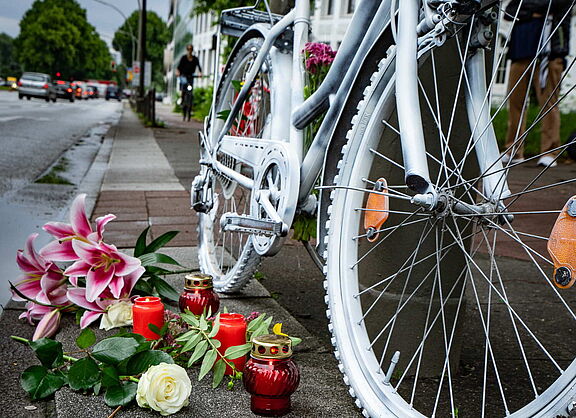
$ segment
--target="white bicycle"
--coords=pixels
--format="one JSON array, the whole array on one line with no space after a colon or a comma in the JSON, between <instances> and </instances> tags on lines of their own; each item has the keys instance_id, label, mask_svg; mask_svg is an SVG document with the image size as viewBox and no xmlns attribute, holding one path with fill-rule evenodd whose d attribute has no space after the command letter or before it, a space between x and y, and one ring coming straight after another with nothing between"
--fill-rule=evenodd
<instances>
[{"instance_id":1,"label":"white bicycle","mask_svg":"<svg viewBox=\"0 0 576 418\"><path fill-rule=\"evenodd\" d=\"M575 292L568 290L576 278L575 259L565 248L576 233L576 203L572 204L575 177L565 178L535 164L541 153L522 162L502 161L502 156L522 146L534 124L501 155L492 123L507 102L491 110L491 92L505 52L493 53L500 10L500 1L460 0L363 0L357 8L329 74L317 92L304 102L303 50L309 31L309 1L296 0L294 9L282 16L250 7L228 10L222 13L221 32L239 37L216 87L212 109L200 137L202 170L193 183L193 206L199 213L199 258L202 271L213 276L217 291L236 292L250 280L262 257L277 254L298 211L318 215L317 261L323 265L329 318L336 358L359 408L367 416L455 416L466 413L484 416L547 417L571 413L576 394ZM549 233L557 218L563 222L562 258L546 253ZM325 111L325 118L307 153L303 153L303 128ZM539 69L535 58L526 71L532 77ZM553 102L538 114L536 122L559 103ZM311 193L320 180L318 201ZM567 144L554 149L556 160ZM571 18L568 12L559 21Z\"/></svg>"}]
</instances>

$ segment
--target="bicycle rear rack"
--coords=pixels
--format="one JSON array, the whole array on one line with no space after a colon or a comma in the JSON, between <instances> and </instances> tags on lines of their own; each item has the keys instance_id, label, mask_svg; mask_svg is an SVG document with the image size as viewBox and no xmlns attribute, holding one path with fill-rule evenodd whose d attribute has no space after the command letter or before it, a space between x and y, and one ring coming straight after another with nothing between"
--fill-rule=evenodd
<instances>
[{"instance_id":1,"label":"bicycle rear rack","mask_svg":"<svg viewBox=\"0 0 576 418\"><path fill-rule=\"evenodd\" d=\"M269 13L251 8L238 8L234 9L224 10L221 15L220 24L220 29L222 34L236 37L240 37L249 27L256 23L265 23L273 25L279 21L283 16L281 15Z\"/></svg>"}]
</instances>

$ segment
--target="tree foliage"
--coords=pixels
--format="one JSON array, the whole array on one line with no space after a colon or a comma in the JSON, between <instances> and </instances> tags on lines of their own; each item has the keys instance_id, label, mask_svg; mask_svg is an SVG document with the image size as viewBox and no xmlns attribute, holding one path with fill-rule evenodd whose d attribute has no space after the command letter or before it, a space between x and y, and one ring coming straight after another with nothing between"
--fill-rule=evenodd
<instances>
[{"instance_id":1,"label":"tree foliage","mask_svg":"<svg viewBox=\"0 0 576 418\"><path fill-rule=\"evenodd\" d=\"M147 11L146 39L146 50L147 60L152 62L152 80L157 86L162 84L163 80L163 56L165 48L170 39L170 33L164 21L153 11ZM137 41L133 39L138 37L139 11L134 11L126 20L122 26L115 32L112 43L113 47L121 53L123 62L131 66L133 54L133 48L137 48ZM138 61L138 57L134 51L134 58Z\"/></svg>"},{"instance_id":2,"label":"tree foliage","mask_svg":"<svg viewBox=\"0 0 576 418\"><path fill-rule=\"evenodd\" d=\"M19 76L21 72L20 66L16 60L14 55L15 53L13 41L13 38L8 35L4 33L0 33L0 77Z\"/></svg>"},{"instance_id":3,"label":"tree foliage","mask_svg":"<svg viewBox=\"0 0 576 418\"><path fill-rule=\"evenodd\" d=\"M36 0L25 14L20 22L20 34L15 41L18 60L24 71L35 71L47 73L53 75L57 72L61 73L62 77L79 79L88 78L108 78L110 74L111 57L106 44L99 36L93 26L87 21L86 12L75 0Z\"/></svg>"}]
</instances>

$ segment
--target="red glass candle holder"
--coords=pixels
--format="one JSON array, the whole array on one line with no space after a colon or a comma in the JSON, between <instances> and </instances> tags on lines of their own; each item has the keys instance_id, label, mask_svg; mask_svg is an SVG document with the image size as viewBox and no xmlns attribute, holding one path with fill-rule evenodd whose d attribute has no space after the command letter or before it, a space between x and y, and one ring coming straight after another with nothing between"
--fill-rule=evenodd
<instances>
[{"instance_id":1,"label":"red glass candle holder","mask_svg":"<svg viewBox=\"0 0 576 418\"><path fill-rule=\"evenodd\" d=\"M148 340L154 340L161 337L148 327L149 324L153 324L160 328L164 325L164 306L159 297L147 297L139 297L135 299L133 307L133 332L143 336Z\"/></svg>"},{"instance_id":2,"label":"red glass candle holder","mask_svg":"<svg viewBox=\"0 0 576 418\"><path fill-rule=\"evenodd\" d=\"M246 334L247 324L243 315L235 313L220 313L220 325L219 330L215 337L222 344L217 350L223 355L228 347L242 345L246 343ZM243 371L246 360L245 356L232 360L230 360L235 366L238 371ZM233 371L231 367L227 366L225 373L227 375L231 375Z\"/></svg>"},{"instance_id":3,"label":"red glass candle holder","mask_svg":"<svg viewBox=\"0 0 576 418\"><path fill-rule=\"evenodd\" d=\"M186 275L184 289L179 298L179 306L182 313L188 310L195 315L200 315L207 312L209 309L213 315L218 311L220 304L220 300L218 295L213 289L213 285L212 276L203 274Z\"/></svg>"},{"instance_id":4,"label":"red glass candle holder","mask_svg":"<svg viewBox=\"0 0 576 418\"><path fill-rule=\"evenodd\" d=\"M243 375L244 388L251 394L251 409L255 414L273 416L283 415L289 412L291 408L291 401L290 397L298 387L300 379L300 373L298 368L291 358L292 354L291 340L287 337L271 334L254 338L250 360L246 363Z\"/></svg>"}]
</instances>

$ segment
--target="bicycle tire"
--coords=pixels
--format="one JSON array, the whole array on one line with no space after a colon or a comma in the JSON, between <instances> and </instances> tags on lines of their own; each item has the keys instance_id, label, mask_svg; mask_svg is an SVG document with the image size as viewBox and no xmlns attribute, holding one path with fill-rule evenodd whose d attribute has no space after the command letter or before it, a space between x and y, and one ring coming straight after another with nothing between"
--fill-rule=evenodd
<instances>
[{"instance_id":1,"label":"bicycle tire","mask_svg":"<svg viewBox=\"0 0 576 418\"><path fill-rule=\"evenodd\" d=\"M365 231L362 224L363 217L361 209L365 207L368 192L370 184L363 179L375 181L383 175L392 186L404 184L403 171L395 165L401 165L402 160L398 134L395 128L395 92L394 80L395 52L392 47L385 59L381 61L364 92L364 97L358 104L357 113L352 120L352 127L346 136L347 141L343 148L330 197L326 226L325 281L327 312L335 355L351 395L356 398L356 404L365 416L387 416L406 417L430 415L443 416L458 416L458 409L462 407L465 414L467 405L478 401L478 396L467 392L450 395L450 399L446 399L448 388L442 389L442 385L447 386L445 380L437 385L439 390L432 394L441 401L425 399L418 399L412 392L399 385L410 380L411 369L416 375L414 387L417 387L420 363L406 362L406 358L415 358L413 353L401 351L400 360L403 366L399 366L388 383L383 382L394 351L393 345L403 337L415 341L426 340L432 332L432 325L427 331L429 315L425 312L412 311L408 317L400 319L398 312L384 316L386 309L398 309L406 294L411 273L419 268L418 273L426 270L425 266L405 268L401 266L416 252L407 250L411 245L418 244L410 248L419 248L428 238L424 236L425 226L433 221L427 220L421 230L408 235L404 242L396 236L381 232L378 251L369 252L373 246L360 242ZM520 396L514 399L512 410L494 412L500 405L498 400L489 402L485 392L479 398L485 405L481 411L488 416L507 415L510 411L515 418L532 416L549 417L567 413L566 407L576 394L576 362L573 349L569 362L562 365L562 372L549 378L538 376L538 383L549 382L545 388L538 386L536 398L526 398L526 387L519 390ZM469 260L463 251L475 258L476 252L454 237L462 254L451 255L448 259L432 257L432 264L438 264L437 276L441 277L442 268L458 270L462 265L462 260ZM435 66L442 69L443 79L450 79L455 73L446 55L451 43L447 43L436 52L441 58ZM423 298L424 292L415 296L413 305L422 304L430 313L435 290L428 287L425 292L431 302ZM390 343L376 342L383 334L379 334L381 324L392 324L391 331L406 334L399 337L391 332L387 337ZM402 204L403 200L390 198L390 210L418 212ZM384 225L391 231L402 223L402 216L412 216L390 213L390 217L397 216L392 223L389 219ZM453 288L465 294L470 294L471 281L461 280L466 285L455 282ZM463 107L459 104L455 118L467 126L469 136L470 131ZM426 395L427 386L433 386L433 377L420 377L420 386L426 386L419 393ZM458 368L459 364L453 366L449 357L444 359L443 375L450 375L450 370ZM368 315L376 314L377 304L382 299L387 299L383 309L369 324ZM521 372L517 373L511 386L509 381L502 383L510 395L514 384L519 384ZM389 294L382 297L389 285L399 277L404 277ZM467 174L472 178L477 167L473 161L465 166ZM464 144L451 144L452 153L457 157ZM436 97L439 101L432 106L454 103L446 97ZM430 72L431 58L420 69L421 73ZM447 96L453 91L450 87L439 87L438 91ZM424 125L429 146L430 115ZM423 358L430 354L414 346L418 357ZM371 295L373 289L379 289L374 284L380 282L380 287L386 287L377 295ZM490 261L500 261L493 245ZM441 230L431 225L430 229L437 237L443 234ZM569 347L562 346L554 354L570 352ZM508 306L519 303L508 294ZM446 344L446 330L444 346L440 348L451 352L451 345ZM451 335L463 331L454 326ZM407 264L416 265L421 261L414 259ZM458 309L456 311L454 323L458 324ZM431 174L433 181L442 175ZM539 283L545 289L551 283ZM441 111L452 111L452 107L448 106ZM506 330L517 327L508 323ZM448 296L440 305L448 304ZM477 372L471 371L470 375L476 378ZM550 367L546 364L545 373L549 373ZM560 317L566 319L566 312L562 312ZM530 386L526 378L521 383ZM546 332L553 333L557 331L549 328ZM470 303L476 304L472 294ZM467 261L464 270L471 267ZM422 92L421 103L426 100ZM454 48L451 55L455 56L457 52ZM527 343L518 337L520 344ZM396 321L402 325L395 328ZM463 302L460 296L458 306ZM378 343L385 346L378 349ZM458 102L463 105L463 97ZM474 336L466 336L475 341ZM442 49L446 54L440 56ZM440 249L447 249L440 244ZM526 399L528 404L521 404ZM480 303L478 311L482 312Z\"/></svg>"},{"instance_id":2,"label":"bicycle tire","mask_svg":"<svg viewBox=\"0 0 576 418\"><path fill-rule=\"evenodd\" d=\"M200 266L202 271L213 276L215 289L222 293L232 293L240 291L249 281L260 264L260 257L256 252L252 243L252 239L250 235L237 233L240 249L234 258L232 266L224 271L222 266L223 260L219 263L215 258L215 253L218 241L215 237L220 229L220 217L215 212L220 208L216 207L207 214L200 213L198 229L199 237L199 250L198 254ZM249 38L237 51L223 76L216 93L216 106L214 110L216 114L231 107L230 102L224 106L223 102L229 94L234 92L235 87L231 81L239 81L237 72L246 70L245 66L248 60L255 57L263 42L262 38ZM211 182L222 190L222 183L230 180L212 174ZM264 64L267 77L273 78L272 60L268 57ZM244 197L244 202L248 204L242 211L238 211L239 205L235 204L237 212L246 214L250 212L250 194ZM234 190L225 192L231 198L226 200L231 200L240 189L234 182L230 182ZM216 119L215 127L208 125L208 132L213 129L217 132L224 121ZM227 165L232 165L235 163L228 160ZM270 94L270 100L274 100L274 96ZM233 240L234 234L228 233ZM202 172L207 173L205 167Z\"/></svg>"}]
</instances>

